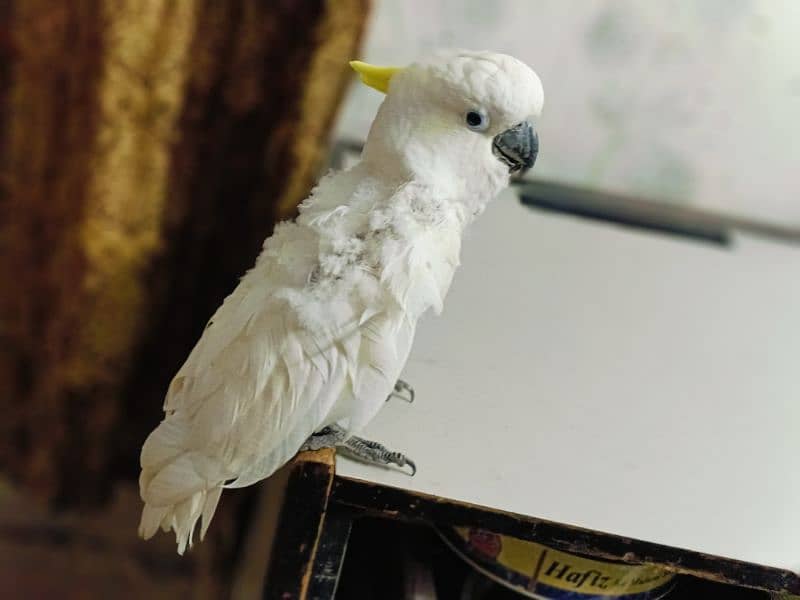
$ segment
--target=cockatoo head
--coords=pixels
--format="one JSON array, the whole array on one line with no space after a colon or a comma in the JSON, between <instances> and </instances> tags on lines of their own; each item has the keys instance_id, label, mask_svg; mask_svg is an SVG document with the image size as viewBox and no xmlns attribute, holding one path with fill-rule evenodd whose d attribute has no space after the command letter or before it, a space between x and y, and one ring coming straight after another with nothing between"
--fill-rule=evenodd
<instances>
[{"instance_id":1,"label":"cockatoo head","mask_svg":"<svg viewBox=\"0 0 800 600\"><path fill-rule=\"evenodd\" d=\"M439 186L450 186L452 193L473 198L476 210L508 184L509 175L523 172L533 166L538 152L538 139L533 122L540 115L543 104L543 90L539 78L527 65L512 57L498 53L457 50L438 53L430 59L402 68L378 67L355 61L351 64L367 85L387 94L374 121L367 140L363 158L388 174L417 179Z\"/></svg>"}]
</instances>

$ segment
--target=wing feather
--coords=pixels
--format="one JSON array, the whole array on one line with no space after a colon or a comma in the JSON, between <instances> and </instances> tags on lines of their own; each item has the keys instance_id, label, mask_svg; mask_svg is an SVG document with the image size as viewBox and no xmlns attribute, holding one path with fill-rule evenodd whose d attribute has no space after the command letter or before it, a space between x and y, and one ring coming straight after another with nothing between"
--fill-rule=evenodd
<instances>
[{"instance_id":1,"label":"wing feather","mask_svg":"<svg viewBox=\"0 0 800 600\"><path fill-rule=\"evenodd\" d=\"M344 207L330 195L322 202L305 204L296 223L278 225L255 264L211 318L196 345L170 385L164 402L165 418L148 439L143 448L140 488L145 505L139 530L148 537L159 527L175 529L181 553L190 544L196 522L202 518L201 538L215 510L222 487L244 487L268 476L293 456L307 437L329 423L340 422L354 433L368 423L385 402L408 356L417 318L430 307L440 310L458 258L461 225L437 226L449 218L421 185L382 190L369 178L361 192L347 188ZM348 176L341 180L354 185L362 178Z\"/></svg>"}]
</instances>

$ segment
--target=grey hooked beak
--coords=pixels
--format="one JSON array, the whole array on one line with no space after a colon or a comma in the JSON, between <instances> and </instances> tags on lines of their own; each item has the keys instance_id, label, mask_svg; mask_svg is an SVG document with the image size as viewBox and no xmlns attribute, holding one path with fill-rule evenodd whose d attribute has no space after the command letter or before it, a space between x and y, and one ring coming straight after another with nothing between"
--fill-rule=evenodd
<instances>
[{"instance_id":1,"label":"grey hooked beak","mask_svg":"<svg viewBox=\"0 0 800 600\"><path fill-rule=\"evenodd\" d=\"M523 121L517 125L497 135L494 139L492 145L493 154L505 164L507 165L511 174L526 171L534 165L538 153L539 145L538 136L529 122Z\"/></svg>"}]
</instances>

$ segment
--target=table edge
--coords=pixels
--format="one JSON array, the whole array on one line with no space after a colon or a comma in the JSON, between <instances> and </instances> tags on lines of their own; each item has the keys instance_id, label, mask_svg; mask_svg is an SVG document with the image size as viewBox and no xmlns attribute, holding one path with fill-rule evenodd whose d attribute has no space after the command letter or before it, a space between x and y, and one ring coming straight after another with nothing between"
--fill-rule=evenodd
<instances>
[{"instance_id":1,"label":"table edge","mask_svg":"<svg viewBox=\"0 0 800 600\"><path fill-rule=\"evenodd\" d=\"M655 565L676 573L692 575L706 579L775 592L800 593L800 575L788 570L612 534L433 495L337 474L334 479L331 495L331 501L378 516L415 522L478 526L493 532L543 544L558 550L626 563Z\"/></svg>"}]
</instances>

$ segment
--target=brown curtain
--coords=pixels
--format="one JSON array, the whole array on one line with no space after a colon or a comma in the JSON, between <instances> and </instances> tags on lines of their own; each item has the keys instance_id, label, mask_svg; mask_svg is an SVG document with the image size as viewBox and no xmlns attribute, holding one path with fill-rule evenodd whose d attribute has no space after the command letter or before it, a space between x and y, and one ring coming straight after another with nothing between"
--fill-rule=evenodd
<instances>
[{"instance_id":1,"label":"brown curtain","mask_svg":"<svg viewBox=\"0 0 800 600\"><path fill-rule=\"evenodd\" d=\"M132 542L138 509L134 483L141 443L159 419L164 389L201 332L206 320L252 262L277 219L289 218L318 175L330 126L348 80L347 61L357 55L370 0L78 0L0 0L0 469L11 485L0 488L0 553L13 552L14 544L55 523L79 545L87 526L104 552L122 552L132 581L145 571L153 547ZM168 571L192 575L233 555L237 537L234 517L228 527L216 522L220 542L180 563L164 553ZM27 505L35 524L7 516ZM102 537L112 528L125 528L112 539ZM6 589L0 566L0 595ZM236 512L234 500L224 513Z\"/></svg>"}]
</instances>

